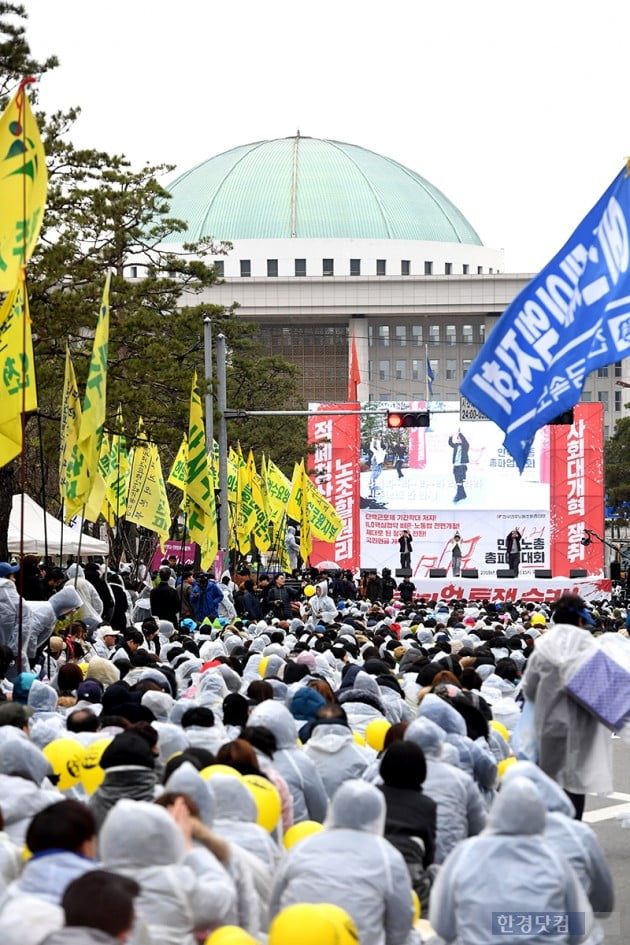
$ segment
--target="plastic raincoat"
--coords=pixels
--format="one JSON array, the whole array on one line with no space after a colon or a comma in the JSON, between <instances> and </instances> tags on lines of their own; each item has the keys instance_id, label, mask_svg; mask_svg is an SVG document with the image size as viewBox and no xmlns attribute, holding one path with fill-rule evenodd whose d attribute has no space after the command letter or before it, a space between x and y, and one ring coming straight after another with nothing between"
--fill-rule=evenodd
<instances>
[{"instance_id":1,"label":"plastic raincoat","mask_svg":"<svg viewBox=\"0 0 630 945\"><path fill-rule=\"evenodd\" d=\"M277 749L273 757L273 766L285 779L289 787L293 801L293 823L309 819L324 822L327 806L327 797L323 782L314 764L297 745L297 725L289 710L275 701L267 700L254 708L250 715L249 724L267 727L276 737Z\"/></svg>"},{"instance_id":2,"label":"plastic raincoat","mask_svg":"<svg viewBox=\"0 0 630 945\"><path fill-rule=\"evenodd\" d=\"M185 838L180 828L166 810L156 805L140 801L121 800L108 814L99 837L99 846L104 868L135 879L142 889L135 902L136 914L145 925L155 945L195 945L194 932L225 923L232 915L233 891L227 878L221 886L217 872L207 873L207 857L196 846L187 851Z\"/></svg>"},{"instance_id":3,"label":"plastic raincoat","mask_svg":"<svg viewBox=\"0 0 630 945\"><path fill-rule=\"evenodd\" d=\"M346 910L353 919L358 929L361 945L402 945L409 937L413 916L410 879L403 856L382 837L385 819L385 800L380 791L363 781L352 780L345 783L336 794L331 805L330 818L325 831L308 837L292 848L277 875L270 908L271 917L287 906L297 903L332 903Z\"/></svg>"},{"instance_id":4,"label":"plastic raincoat","mask_svg":"<svg viewBox=\"0 0 630 945\"><path fill-rule=\"evenodd\" d=\"M313 729L304 751L305 755L314 763L321 777L328 796L331 800L340 785L348 780L361 778L374 756L373 751L363 748L355 743L352 730L341 722L328 723L320 722Z\"/></svg>"},{"instance_id":5,"label":"plastic raincoat","mask_svg":"<svg viewBox=\"0 0 630 945\"><path fill-rule=\"evenodd\" d=\"M508 935L491 927L494 914L509 915L528 913L584 913L586 933L590 930L592 911L578 880L568 861L544 840L545 808L534 785L525 778L514 778L497 796L490 814L487 831L458 845L442 866L431 893L430 922L437 934L447 943L462 945L492 944L509 938L509 942L533 944L550 942L549 932L537 931L534 920L530 931L521 931L517 925ZM554 942L577 943L583 941L584 936L558 933L553 935Z\"/></svg>"},{"instance_id":6,"label":"plastic raincoat","mask_svg":"<svg viewBox=\"0 0 630 945\"><path fill-rule=\"evenodd\" d=\"M425 753L427 772L422 791L437 803L437 830L434 863L442 863L448 854L461 840L479 833L486 824L486 812L480 792L472 777L462 770L440 759L445 738L444 731L427 717L421 717L412 722L406 731L404 738L417 744Z\"/></svg>"},{"instance_id":7,"label":"plastic raincoat","mask_svg":"<svg viewBox=\"0 0 630 945\"><path fill-rule=\"evenodd\" d=\"M541 768L564 789L574 794L599 793L607 794L613 790L612 777L610 733L594 716L576 702L564 691L564 687L574 673L596 649L596 644L589 631L572 625L560 624L554 626L538 639L533 652L529 658L522 684L523 695L535 704L535 723L539 754L538 762Z\"/></svg>"}]
</instances>

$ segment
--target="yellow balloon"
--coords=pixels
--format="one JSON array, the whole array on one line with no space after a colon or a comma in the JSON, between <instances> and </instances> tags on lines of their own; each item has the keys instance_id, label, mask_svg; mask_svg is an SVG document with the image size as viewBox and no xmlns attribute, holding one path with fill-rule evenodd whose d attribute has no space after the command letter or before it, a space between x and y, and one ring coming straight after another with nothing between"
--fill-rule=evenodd
<instances>
[{"instance_id":1,"label":"yellow balloon","mask_svg":"<svg viewBox=\"0 0 630 945\"><path fill-rule=\"evenodd\" d=\"M375 750L379 752L383 750L385 737L391 726L390 722L383 718L373 719L366 727L365 737L367 744Z\"/></svg>"},{"instance_id":2,"label":"yellow balloon","mask_svg":"<svg viewBox=\"0 0 630 945\"><path fill-rule=\"evenodd\" d=\"M44 747L43 753L53 767L53 771L58 777L58 788L63 791L73 786L79 781L81 761L84 749L80 743L69 738L57 738Z\"/></svg>"},{"instance_id":3,"label":"yellow balloon","mask_svg":"<svg viewBox=\"0 0 630 945\"><path fill-rule=\"evenodd\" d=\"M420 919L421 915L421 904L418 896L415 890L412 889L412 899L414 911L413 917L413 921L414 925Z\"/></svg>"},{"instance_id":4,"label":"yellow balloon","mask_svg":"<svg viewBox=\"0 0 630 945\"><path fill-rule=\"evenodd\" d=\"M497 768L498 775L500 780L502 779L507 769L517 762L517 758L515 756L511 756L502 760L498 763Z\"/></svg>"},{"instance_id":5,"label":"yellow balloon","mask_svg":"<svg viewBox=\"0 0 630 945\"><path fill-rule=\"evenodd\" d=\"M316 592L316 588L311 584L309 584L304 587L304 592L303 590L304 595L308 598L312 597Z\"/></svg>"},{"instance_id":6,"label":"yellow balloon","mask_svg":"<svg viewBox=\"0 0 630 945\"><path fill-rule=\"evenodd\" d=\"M86 662L81 662L77 664L82 671L84 677L84 679L87 672L89 664Z\"/></svg>"},{"instance_id":7,"label":"yellow balloon","mask_svg":"<svg viewBox=\"0 0 630 945\"><path fill-rule=\"evenodd\" d=\"M268 663L268 657L262 657L259 664L258 668L258 672L261 678L264 678L265 671Z\"/></svg>"},{"instance_id":8,"label":"yellow balloon","mask_svg":"<svg viewBox=\"0 0 630 945\"><path fill-rule=\"evenodd\" d=\"M358 945L359 937L356 925L348 913L334 904L321 904L299 903L286 908L275 917L269 929L268 945L307 945Z\"/></svg>"},{"instance_id":9,"label":"yellow balloon","mask_svg":"<svg viewBox=\"0 0 630 945\"><path fill-rule=\"evenodd\" d=\"M205 941L204 945L259 945L258 941L251 936L243 929L237 926L224 926L217 929L209 935Z\"/></svg>"},{"instance_id":10,"label":"yellow balloon","mask_svg":"<svg viewBox=\"0 0 630 945\"><path fill-rule=\"evenodd\" d=\"M112 738L108 737L99 739L91 743L84 751L80 766L80 776L81 784L89 795L93 794L104 780L105 773L100 764L103 753L106 748L111 742Z\"/></svg>"},{"instance_id":11,"label":"yellow balloon","mask_svg":"<svg viewBox=\"0 0 630 945\"><path fill-rule=\"evenodd\" d=\"M281 815L282 805L280 794L274 784L268 779L260 775L251 775L245 775L243 780L253 796L257 807L257 823L271 833L277 825Z\"/></svg>"},{"instance_id":12,"label":"yellow balloon","mask_svg":"<svg viewBox=\"0 0 630 945\"><path fill-rule=\"evenodd\" d=\"M365 739L360 732L353 731L353 739L355 743L363 747L367 744Z\"/></svg>"},{"instance_id":13,"label":"yellow balloon","mask_svg":"<svg viewBox=\"0 0 630 945\"><path fill-rule=\"evenodd\" d=\"M493 720L489 723L490 727L500 734L508 744L510 737L507 728L500 722Z\"/></svg>"},{"instance_id":14,"label":"yellow balloon","mask_svg":"<svg viewBox=\"0 0 630 945\"><path fill-rule=\"evenodd\" d=\"M244 780L241 775L236 769L224 764L215 764L206 767L200 771L202 777L207 780L218 774L220 774L234 777L240 780Z\"/></svg>"},{"instance_id":15,"label":"yellow balloon","mask_svg":"<svg viewBox=\"0 0 630 945\"><path fill-rule=\"evenodd\" d=\"M286 850L290 849L297 843L310 836L323 831L324 827L321 823L314 821L307 820L295 824L286 831L283 838L283 843Z\"/></svg>"}]
</instances>

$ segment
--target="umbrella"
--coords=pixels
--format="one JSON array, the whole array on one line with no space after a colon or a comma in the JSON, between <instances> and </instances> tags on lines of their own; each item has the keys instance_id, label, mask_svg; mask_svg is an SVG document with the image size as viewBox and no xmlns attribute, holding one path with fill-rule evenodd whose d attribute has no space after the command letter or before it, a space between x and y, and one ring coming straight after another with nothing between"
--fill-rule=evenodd
<instances>
[{"instance_id":1,"label":"umbrella","mask_svg":"<svg viewBox=\"0 0 630 945\"><path fill-rule=\"evenodd\" d=\"M325 560L314 565L320 570L342 570L342 566L331 560Z\"/></svg>"}]
</instances>

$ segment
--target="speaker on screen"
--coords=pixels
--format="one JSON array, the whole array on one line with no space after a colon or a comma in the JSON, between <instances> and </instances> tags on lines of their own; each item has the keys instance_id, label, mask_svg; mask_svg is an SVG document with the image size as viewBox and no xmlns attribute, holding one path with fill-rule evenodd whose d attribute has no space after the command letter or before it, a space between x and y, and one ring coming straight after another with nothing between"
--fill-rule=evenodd
<instances>
[{"instance_id":1,"label":"speaker on screen","mask_svg":"<svg viewBox=\"0 0 630 945\"><path fill-rule=\"evenodd\" d=\"M471 578L475 579L479 577L479 573L477 567L472 569L462 569L459 575L463 578Z\"/></svg>"},{"instance_id":2,"label":"speaker on screen","mask_svg":"<svg viewBox=\"0 0 630 945\"><path fill-rule=\"evenodd\" d=\"M537 579L552 579L552 571L549 569L536 569L534 572L534 577Z\"/></svg>"},{"instance_id":3,"label":"speaker on screen","mask_svg":"<svg viewBox=\"0 0 630 945\"><path fill-rule=\"evenodd\" d=\"M404 578L405 577L412 577L412 568L399 568L395 570L395 576Z\"/></svg>"},{"instance_id":4,"label":"speaker on screen","mask_svg":"<svg viewBox=\"0 0 630 945\"><path fill-rule=\"evenodd\" d=\"M511 578L515 578L515 572L508 569L502 570L497 570L496 574L497 578L504 579Z\"/></svg>"},{"instance_id":5,"label":"speaker on screen","mask_svg":"<svg viewBox=\"0 0 630 945\"><path fill-rule=\"evenodd\" d=\"M447 574L446 569L440 568L434 568L429 570L429 578L445 578Z\"/></svg>"},{"instance_id":6,"label":"speaker on screen","mask_svg":"<svg viewBox=\"0 0 630 945\"><path fill-rule=\"evenodd\" d=\"M586 569L571 569L569 572L569 576L571 579L588 577L587 576L588 573Z\"/></svg>"}]
</instances>

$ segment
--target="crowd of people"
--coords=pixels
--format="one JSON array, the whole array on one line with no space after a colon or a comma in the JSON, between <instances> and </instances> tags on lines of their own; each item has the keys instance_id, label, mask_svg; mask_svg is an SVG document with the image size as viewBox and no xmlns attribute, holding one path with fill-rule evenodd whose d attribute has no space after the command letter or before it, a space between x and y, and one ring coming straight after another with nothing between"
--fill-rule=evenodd
<instances>
[{"instance_id":1,"label":"crowd of people","mask_svg":"<svg viewBox=\"0 0 630 945\"><path fill-rule=\"evenodd\" d=\"M187 945L208 939L209 945L343 945L418 945L423 939L468 945L494 941L543 942L552 930L535 926L535 917L554 916L556 942L603 942L601 919L613 909L613 881L595 834L581 819L586 793L611 791L611 732L566 692L565 683L599 635L615 634L629 648L627 610L612 600L589 605L573 594L548 604L428 600L419 597L409 577L398 586L386 569L356 582L351 573L308 573L300 580L245 570L218 578L166 560L155 575L132 576L127 564L109 572L102 561L48 568L28 556L18 564L0 562L0 943L28 945L130 942L134 945Z\"/></svg>"}]
</instances>

